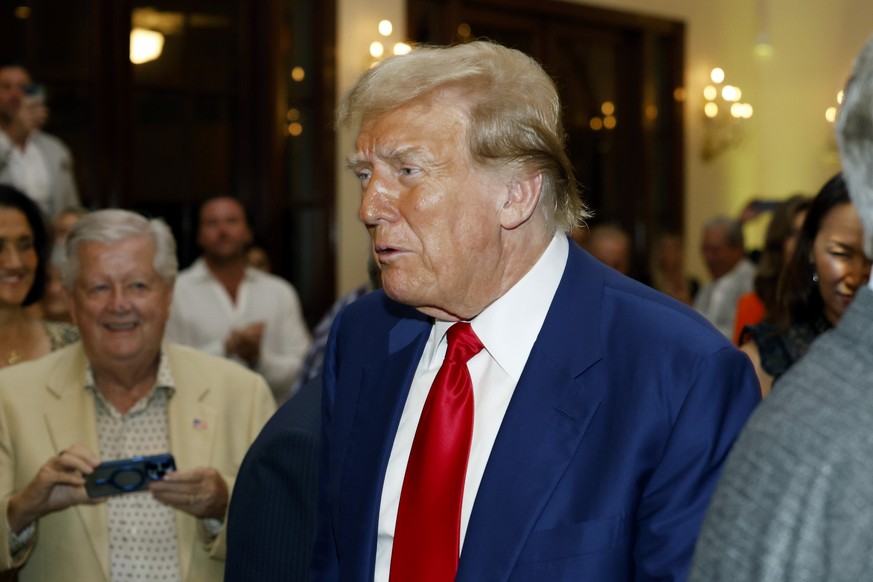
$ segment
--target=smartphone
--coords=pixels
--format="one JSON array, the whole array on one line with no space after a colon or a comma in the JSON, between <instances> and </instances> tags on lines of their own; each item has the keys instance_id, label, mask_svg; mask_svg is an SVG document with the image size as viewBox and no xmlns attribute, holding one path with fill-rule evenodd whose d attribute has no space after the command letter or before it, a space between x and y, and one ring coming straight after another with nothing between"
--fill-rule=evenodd
<instances>
[{"instance_id":1,"label":"smartphone","mask_svg":"<svg viewBox=\"0 0 873 582\"><path fill-rule=\"evenodd\" d=\"M176 470L175 461L170 453L149 456L139 456L131 458L104 462L97 466L92 474L86 476L86 490L89 498L95 498L139 491L146 489L150 481L159 481L167 474Z\"/></svg>"},{"instance_id":2,"label":"smartphone","mask_svg":"<svg viewBox=\"0 0 873 582\"><path fill-rule=\"evenodd\" d=\"M45 98L45 86L37 83L32 84L28 85L24 88L24 94L29 97Z\"/></svg>"}]
</instances>

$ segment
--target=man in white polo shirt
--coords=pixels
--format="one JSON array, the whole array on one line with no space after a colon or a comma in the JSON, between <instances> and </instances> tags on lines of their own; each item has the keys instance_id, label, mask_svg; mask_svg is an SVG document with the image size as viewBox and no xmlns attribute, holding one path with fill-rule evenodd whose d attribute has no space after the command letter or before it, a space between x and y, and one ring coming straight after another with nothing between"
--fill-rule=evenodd
<instances>
[{"instance_id":1,"label":"man in white polo shirt","mask_svg":"<svg viewBox=\"0 0 873 582\"><path fill-rule=\"evenodd\" d=\"M36 101L39 97L27 95L29 88L33 86L31 78L27 70L19 65L9 64L0 67L0 183L10 184L20 189L38 203L47 217L51 218L64 208L81 206L74 177L72 156L68 148L57 138L39 130L40 120L36 110L42 105Z\"/></svg>"}]
</instances>

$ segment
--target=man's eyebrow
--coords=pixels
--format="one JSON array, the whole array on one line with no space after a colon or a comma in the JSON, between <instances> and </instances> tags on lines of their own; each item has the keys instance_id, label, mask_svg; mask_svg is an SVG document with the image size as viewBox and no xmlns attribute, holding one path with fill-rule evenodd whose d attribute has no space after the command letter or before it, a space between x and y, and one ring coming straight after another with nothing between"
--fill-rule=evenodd
<instances>
[{"instance_id":1,"label":"man's eyebrow","mask_svg":"<svg viewBox=\"0 0 873 582\"><path fill-rule=\"evenodd\" d=\"M345 163L345 168L348 170L353 170L361 164L365 163L364 159L360 156L356 154L351 154L346 156Z\"/></svg>"},{"instance_id":2,"label":"man's eyebrow","mask_svg":"<svg viewBox=\"0 0 873 582\"><path fill-rule=\"evenodd\" d=\"M427 158L424 149L416 145L408 145L395 148L388 151L379 151L375 152L375 157L385 161L394 163L407 161L411 158ZM355 153L346 157L346 168L352 170L361 165L370 165L371 163L368 158L362 155Z\"/></svg>"}]
</instances>

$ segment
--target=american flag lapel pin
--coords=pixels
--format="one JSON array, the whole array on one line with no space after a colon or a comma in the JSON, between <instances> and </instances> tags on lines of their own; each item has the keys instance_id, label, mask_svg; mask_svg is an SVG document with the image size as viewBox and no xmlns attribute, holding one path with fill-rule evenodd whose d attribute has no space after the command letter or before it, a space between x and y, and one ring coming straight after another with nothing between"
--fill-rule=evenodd
<instances>
[{"instance_id":1,"label":"american flag lapel pin","mask_svg":"<svg viewBox=\"0 0 873 582\"><path fill-rule=\"evenodd\" d=\"M196 418L193 421L193 428L196 430L206 430L207 428L207 423L204 419Z\"/></svg>"}]
</instances>

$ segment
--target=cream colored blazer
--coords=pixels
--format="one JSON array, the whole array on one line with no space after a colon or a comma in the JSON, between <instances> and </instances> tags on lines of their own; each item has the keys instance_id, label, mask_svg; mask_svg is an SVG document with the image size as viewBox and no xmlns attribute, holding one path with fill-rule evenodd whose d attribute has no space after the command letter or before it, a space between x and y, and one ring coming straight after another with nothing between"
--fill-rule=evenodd
<instances>
[{"instance_id":1,"label":"cream colored blazer","mask_svg":"<svg viewBox=\"0 0 873 582\"><path fill-rule=\"evenodd\" d=\"M86 360L80 341L42 358L0 370L0 515L5 516L10 493L23 487L35 476L40 466L51 456L77 442L99 453L94 400L82 384ZM232 362L182 346L167 344L163 345L177 386L168 406L170 448L179 470L209 465L218 469L232 488L236 473L247 449L276 408L273 398L262 377ZM23 564L20 582L74 580L109 581L108 519L105 504L93 506L77 506L42 517L37 523L37 540L30 551L14 560L9 553L8 526L0 526L0 571ZM224 534L206 548L197 534L198 520L187 513L175 512L182 579L187 582L214 581L223 578Z\"/></svg>"}]
</instances>

